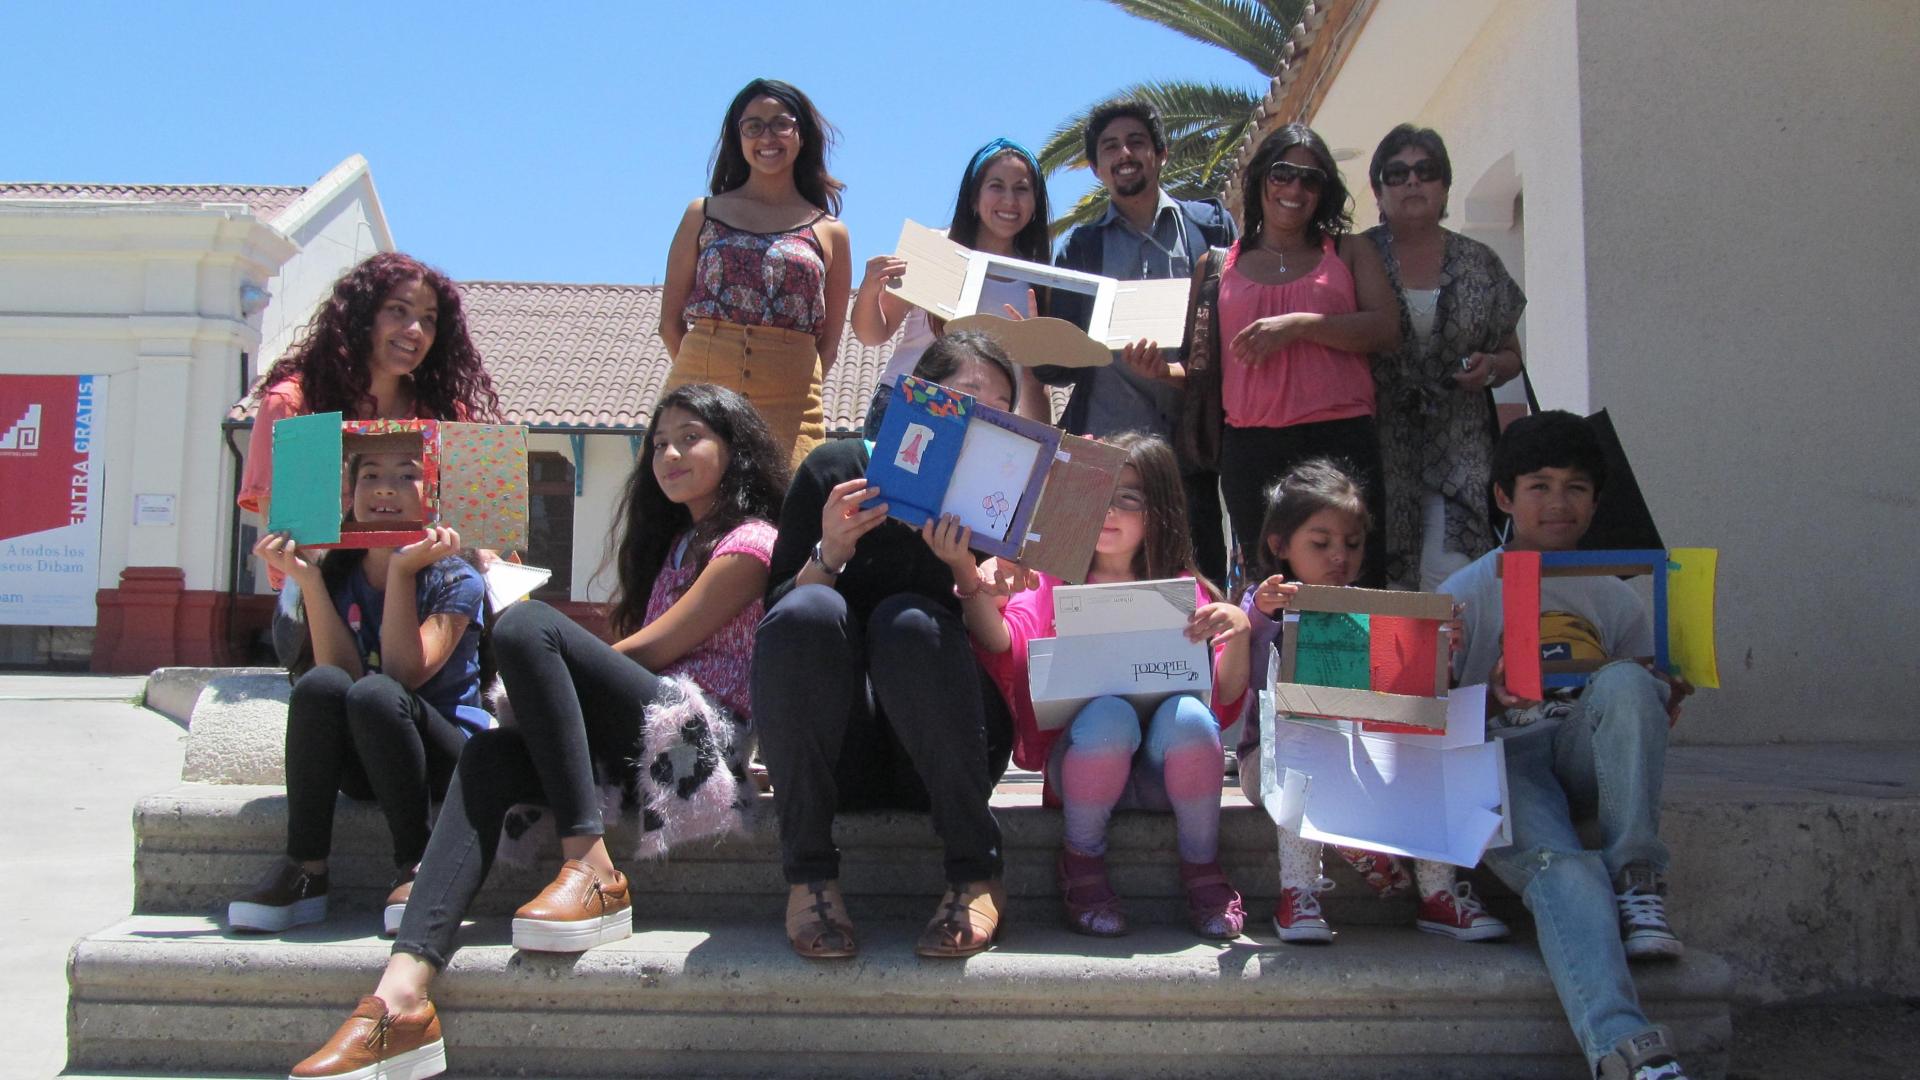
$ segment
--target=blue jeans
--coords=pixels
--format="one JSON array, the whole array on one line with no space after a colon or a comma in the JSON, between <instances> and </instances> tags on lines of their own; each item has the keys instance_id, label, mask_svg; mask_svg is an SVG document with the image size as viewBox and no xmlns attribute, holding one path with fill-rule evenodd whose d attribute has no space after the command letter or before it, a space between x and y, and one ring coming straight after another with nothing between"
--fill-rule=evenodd
<instances>
[{"instance_id":1,"label":"blue jeans","mask_svg":"<svg viewBox=\"0 0 1920 1080\"><path fill-rule=\"evenodd\" d=\"M1668 729L1667 687L1638 664L1620 661L1596 672L1567 717L1505 739L1513 844L1486 852L1485 864L1521 896L1534 917L1541 954L1575 1034L1593 1065L1620 1039L1654 1028L1640 1008L1621 940L1613 881L1621 867L1640 862L1664 872L1669 856L1657 833ZM1585 849L1574 827L1576 815L1598 818L1601 849Z\"/></svg>"}]
</instances>

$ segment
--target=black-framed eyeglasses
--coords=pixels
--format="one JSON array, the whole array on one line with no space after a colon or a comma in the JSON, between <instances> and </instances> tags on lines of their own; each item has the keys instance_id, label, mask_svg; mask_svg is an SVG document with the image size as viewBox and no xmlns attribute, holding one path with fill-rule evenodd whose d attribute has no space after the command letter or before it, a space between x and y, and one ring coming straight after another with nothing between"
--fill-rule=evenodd
<instances>
[{"instance_id":1,"label":"black-framed eyeglasses","mask_svg":"<svg viewBox=\"0 0 1920 1080\"><path fill-rule=\"evenodd\" d=\"M1276 160L1268 167L1267 180L1275 185L1283 186L1297 181L1308 190L1317 192L1323 188L1328 178L1327 173L1318 167L1299 165L1282 160Z\"/></svg>"},{"instance_id":2,"label":"black-framed eyeglasses","mask_svg":"<svg viewBox=\"0 0 1920 1080\"><path fill-rule=\"evenodd\" d=\"M1380 170L1379 179L1384 186L1400 186L1406 183L1410 176L1424 183L1442 180L1442 171L1438 163L1430 159L1422 159L1411 164L1397 161L1388 163Z\"/></svg>"},{"instance_id":3,"label":"black-framed eyeglasses","mask_svg":"<svg viewBox=\"0 0 1920 1080\"><path fill-rule=\"evenodd\" d=\"M770 132L779 137L787 137L792 135L798 130L798 122L796 117L786 114L780 114L766 120L756 117L745 118L739 122L738 129L742 136L749 139L757 139Z\"/></svg>"},{"instance_id":4,"label":"black-framed eyeglasses","mask_svg":"<svg viewBox=\"0 0 1920 1080\"><path fill-rule=\"evenodd\" d=\"M1118 487L1111 498L1109 508L1127 512L1143 512L1147 506L1145 494L1138 489L1123 487Z\"/></svg>"}]
</instances>

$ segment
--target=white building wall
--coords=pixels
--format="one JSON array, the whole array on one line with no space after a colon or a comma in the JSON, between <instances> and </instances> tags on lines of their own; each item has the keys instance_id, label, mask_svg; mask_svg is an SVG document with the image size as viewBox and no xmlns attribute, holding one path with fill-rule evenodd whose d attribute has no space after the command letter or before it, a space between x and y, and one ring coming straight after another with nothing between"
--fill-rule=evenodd
<instances>
[{"instance_id":1,"label":"white building wall","mask_svg":"<svg viewBox=\"0 0 1920 1080\"><path fill-rule=\"evenodd\" d=\"M1920 20L1910 5L1853 0L1811 6L1791 0L1608 0L1578 7L1592 401L1610 408L1668 543L1720 547L1719 650L1724 690L1704 697L1680 731L1700 741L1916 738L1910 702L1920 594L1913 547L1920 532L1920 444L1912 425L1920 411L1913 312L1920 289L1912 195L1920 188ZM1531 235L1536 203L1531 182L1526 203Z\"/></svg>"},{"instance_id":2,"label":"white building wall","mask_svg":"<svg viewBox=\"0 0 1920 1080\"><path fill-rule=\"evenodd\" d=\"M290 243L239 207L224 209L142 205L79 208L45 203L12 203L0 207L0 295L8 298L0 315L0 372L15 374L99 374L109 376L105 401L105 463L99 587L114 587L127 565L179 566L190 590L216 588L223 573L224 541L233 512L218 425L239 381L241 354L258 347L258 329L240 316L241 285L264 283L294 251ZM136 493L174 497L174 524L133 526L131 514Z\"/></svg>"},{"instance_id":3,"label":"white building wall","mask_svg":"<svg viewBox=\"0 0 1920 1080\"><path fill-rule=\"evenodd\" d=\"M1374 149L1388 130L1404 121L1434 128L1445 138L1454 171L1446 226L1493 246L1530 298L1520 331L1532 378L1543 402L1580 411L1588 405L1586 265L1578 146L1580 117L1575 19L1572 5L1534 0L1461 0L1457 3L1387 2L1375 7L1310 123L1344 159L1339 165L1354 199L1355 229L1368 229L1380 221L1366 175ZM1502 400L1524 401L1518 382L1497 393ZM1524 237L1515 216L1516 200L1525 197Z\"/></svg>"},{"instance_id":4,"label":"white building wall","mask_svg":"<svg viewBox=\"0 0 1920 1080\"><path fill-rule=\"evenodd\" d=\"M366 160L355 154L330 171L272 223L300 247L299 257L289 261L269 284L273 299L262 315L262 342L250 373L256 377L289 349L340 276L372 253L396 250Z\"/></svg>"},{"instance_id":5,"label":"white building wall","mask_svg":"<svg viewBox=\"0 0 1920 1080\"><path fill-rule=\"evenodd\" d=\"M602 571L607 555L607 541L625 484L632 472L634 457L627 433L614 435L588 435L584 441L586 456L586 477L583 495L575 501L573 599L603 602L611 597L615 583L615 575L610 564Z\"/></svg>"}]
</instances>

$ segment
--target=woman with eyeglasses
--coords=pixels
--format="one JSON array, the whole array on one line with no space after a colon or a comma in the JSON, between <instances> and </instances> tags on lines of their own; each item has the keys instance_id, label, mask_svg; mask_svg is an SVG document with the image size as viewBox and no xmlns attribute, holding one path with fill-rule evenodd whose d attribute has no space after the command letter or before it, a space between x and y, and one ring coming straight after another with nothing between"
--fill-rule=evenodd
<instances>
[{"instance_id":1,"label":"woman with eyeglasses","mask_svg":"<svg viewBox=\"0 0 1920 1080\"><path fill-rule=\"evenodd\" d=\"M962 176L947 235L953 241L972 250L1044 264L1051 263L1050 216L1044 174L1031 150L1007 138L994 138L973 153ZM877 387L865 421L864 437L875 438L898 377L911 372L917 360L943 331L945 322L889 293L906 273L906 262L888 253L872 257L853 301L852 326L857 337L869 347L885 343L904 324L906 328ZM983 285L977 311L999 315L1009 307L1019 316L1045 314L1045 298L1030 291L1027 283L988 275ZM1044 388L1028 367L1018 369L1020 414L1044 423L1052 423L1051 407Z\"/></svg>"},{"instance_id":2,"label":"woman with eyeglasses","mask_svg":"<svg viewBox=\"0 0 1920 1080\"><path fill-rule=\"evenodd\" d=\"M837 134L802 91L782 81L757 79L744 86L728 107L714 154L709 195L689 205L669 249L660 333L674 362L661 394L690 383L712 383L737 391L756 407L795 466L825 437L822 384L836 356L846 317L851 278L849 236L838 215L844 185L828 172L825 157Z\"/></svg>"},{"instance_id":3,"label":"woman with eyeglasses","mask_svg":"<svg viewBox=\"0 0 1920 1080\"><path fill-rule=\"evenodd\" d=\"M1445 143L1436 131L1402 123L1387 134L1374 153L1368 174L1383 222L1363 234L1377 248L1398 302L1399 332L1393 346L1372 356L1386 496L1384 527L1387 584L1433 592L1445 578L1495 546L1487 501L1491 452L1498 430L1491 390L1522 374L1523 364L1516 329L1527 299L1491 248L1441 226L1453 175Z\"/></svg>"},{"instance_id":4,"label":"woman with eyeglasses","mask_svg":"<svg viewBox=\"0 0 1920 1080\"><path fill-rule=\"evenodd\" d=\"M1221 394L1224 417L1220 461L1222 491L1242 558L1251 565L1265 509L1265 492L1297 464L1320 456L1344 461L1370 494L1380 491L1380 454L1374 419L1374 387L1367 354L1392 348L1398 339L1392 292L1375 246L1351 236L1350 196L1323 138L1297 122L1266 136L1244 174L1244 237L1227 253L1220 279L1215 324L1221 344ZM1378 531L1370 533L1367 566L1377 566Z\"/></svg>"}]
</instances>

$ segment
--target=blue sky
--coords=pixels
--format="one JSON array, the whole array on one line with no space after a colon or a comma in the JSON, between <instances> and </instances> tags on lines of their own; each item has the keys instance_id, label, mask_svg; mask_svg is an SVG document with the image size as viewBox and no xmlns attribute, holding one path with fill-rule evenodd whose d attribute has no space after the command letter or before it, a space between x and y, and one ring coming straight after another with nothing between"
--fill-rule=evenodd
<instances>
[{"instance_id":1,"label":"blue sky","mask_svg":"<svg viewBox=\"0 0 1920 1080\"><path fill-rule=\"evenodd\" d=\"M893 247L903 217L944 225L967 156L986 139L1005 134L1037 148L1061 118L1131 82L1186 78L1263 89L1265 81L1241 60L1090 0L983 0L962 4L844 2L810 4L715 1L696 4L507 5L243 4L24 5L7 16L9 62L0 66L0 99L8 102L0 179L43 181L308 184L352 152L367 156L398 245L461 278L637 283L659 281L671 232L686 201L704 193L708 157L727 101L753 76L781 77L805 89L842 134L830 167L848 186L845 214L859 261ZM1092 181L1079 171L1055 178L1048 190L1057 207L1071 203Z\"/></svg>"}]
</instances>

